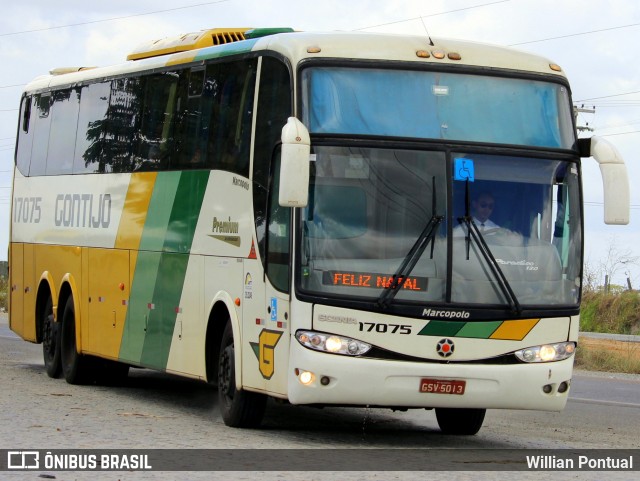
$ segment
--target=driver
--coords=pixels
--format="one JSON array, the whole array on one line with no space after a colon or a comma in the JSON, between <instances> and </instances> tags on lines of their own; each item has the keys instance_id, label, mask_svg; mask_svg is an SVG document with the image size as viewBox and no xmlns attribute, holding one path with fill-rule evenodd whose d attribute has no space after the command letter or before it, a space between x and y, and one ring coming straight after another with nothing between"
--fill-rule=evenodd
<instances>
[{"instance_id":1,"label":"driver","mask_svg":"<svg viewBox=\"0 0 640 481\"><path fill-rule=\"evenodd\" d=\"M495 204L494 196L487 192L482 192L471 201L471 209L473 221L481 232L498 229L499 225L492 221L490 217L493 211ZM454 236L462 236L467 234L466 230L466 226L463 224L456 227L453 232Z\"/></svg>"}]
</instances>

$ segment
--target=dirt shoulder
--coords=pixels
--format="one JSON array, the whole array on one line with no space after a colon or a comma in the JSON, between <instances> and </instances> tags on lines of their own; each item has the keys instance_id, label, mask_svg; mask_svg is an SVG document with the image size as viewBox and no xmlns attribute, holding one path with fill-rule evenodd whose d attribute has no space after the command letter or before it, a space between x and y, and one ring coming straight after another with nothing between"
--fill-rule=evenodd
<instances>
[{"instance_id":1,"label":"dirt shoulder","mask_svg":"<svg viewBox=\"0 0 640 481\"><path fill-rule=\"evenodd\" d=\"M579 336L579 348L586 348L591 350L606 351L629 357L638 360L640 363L640 343L590 337L586 336Z\"/></svg>"}]
</instances>

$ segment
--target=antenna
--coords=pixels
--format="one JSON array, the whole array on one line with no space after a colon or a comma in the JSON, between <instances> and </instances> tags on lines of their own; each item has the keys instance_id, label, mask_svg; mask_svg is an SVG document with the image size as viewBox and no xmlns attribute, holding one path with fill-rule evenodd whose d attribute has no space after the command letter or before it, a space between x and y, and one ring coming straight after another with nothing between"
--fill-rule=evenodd
<instances>
[{"instance_id":1,"label":"antenna","mask_svg":"<svg viewBox=\"0 0 640 481\"><path fill-rule=\"evenodd\" d=\"M424 29L428 37L430 46L435 46L431 38L427 28L423 17L421 16L420 15L420 19L422 23Z\"/></svg>"}]
</instances>

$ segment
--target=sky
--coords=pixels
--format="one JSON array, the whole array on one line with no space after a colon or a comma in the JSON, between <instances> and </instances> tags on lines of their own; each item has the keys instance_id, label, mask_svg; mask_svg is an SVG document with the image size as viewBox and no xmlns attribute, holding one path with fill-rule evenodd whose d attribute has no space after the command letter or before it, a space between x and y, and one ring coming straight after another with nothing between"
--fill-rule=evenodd
<instances>
[{"instance_id":1,"label":"sky","mask_svg":"<svg viewBox=\"0 0 640 481\"><path fill-rule=\"evenodd\" d=\"M579 113L578 126L590 128L580 136L600 135L614 144L627 162L631 191L631 220L628 226L606 226L603 221L602 181L597 163L592 159L584 159L583 166L585 213L585 259L590 269L597 272L611 250L620 259L624 253L639 260L619 268L613 279L613 283L626 284L627 275L635 289L640 286L640 189L635 189L635 180L640 177L640 44L640 6L636 0L396 0L389 2L366 0L335 1L279 0L220 0L207 2L195 0L136 0L111 0L107 2L31 0L27 2L14 2L0 19L0 203L0 260L7 260L11 182L19 103L25 83L57 66L104 66L123 62L130 51L145 41L218 27L287 27L307 31L359 31L427 35L436 38L455 38L512 47L548 57L563 68L570 80L574 104L596 112Z\"/></svg>"}]
</instances>

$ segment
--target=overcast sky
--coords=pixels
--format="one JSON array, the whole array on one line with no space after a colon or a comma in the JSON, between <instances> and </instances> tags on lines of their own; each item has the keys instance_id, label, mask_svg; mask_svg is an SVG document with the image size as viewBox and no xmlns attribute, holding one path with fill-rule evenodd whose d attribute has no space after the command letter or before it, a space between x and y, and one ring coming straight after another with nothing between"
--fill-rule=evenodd
<instances>
[{"instance_id":1,"label":"overcast sky","mask_svg":"<svg viewBox=\"0 0 640 481\"><path fill-rule=\"evenodd\" d=\"M343 1L273 0L220 0L216 1L114 0L106 2L30 0L13 3L0 19L0 211L0 261L7 258L10 191L19 102L23 84L55 67L70 66L102 66L122 62L133 48L143 41L218 27L262 27L285 26L307 31L356 31L423 34L427 31L433 37L449 37L509 46L549 57L563 67L570 79L574 103L596 108L595 114L581 114L578 122L614 143L627 162L631 187L631 223L627 226L604 226L601 177L596 162L588 158L583 165L585 204L585 258L590 265L596 266L612 244L619 250L640 257L640 191L634 188L640 169L640 7L637 0L396 0L389 2L358 0ZM635 288L640 287L640 265L628 269ZM625 277L623 267L614 280L621 284Z\"/></svg>"}]
</instances>

